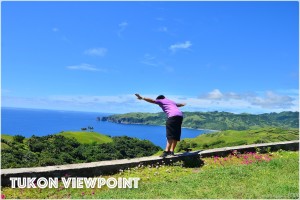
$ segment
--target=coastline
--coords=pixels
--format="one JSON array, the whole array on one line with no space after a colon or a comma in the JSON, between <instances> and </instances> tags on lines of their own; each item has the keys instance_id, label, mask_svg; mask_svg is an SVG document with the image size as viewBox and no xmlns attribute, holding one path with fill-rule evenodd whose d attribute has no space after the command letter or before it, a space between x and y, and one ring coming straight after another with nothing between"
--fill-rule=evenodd
<instances>
[{"instance_id":1,"label":"coastline","mask_svg":"<svg viewBox=\"0 0 300 200\"><path fill-rule=\"evenodd\" d=\"M164 125L158 125L152 124L136 123L130 123L124 122L126 123L122 122L115 122L111 120L107 120L103 122L108 122L113 123L127 125L139 125L154 126L166 126ZM183 127L181 128L195 130L205 131L216 132L221 131L219 130L205 129L197 128L187 127Z\"/></svg>"},{"instance_id":2,"label":"coastline","mask_svg":"<svg viewBox=\"0 0 300 200\"><path fill-rule=\"evenodd\" d=\"M181 128L190 129L197 130L206 131L215 132L219 132L220 130L204 129L198 128L197 128L183 127Z\"/></svg>"}]
</instances>

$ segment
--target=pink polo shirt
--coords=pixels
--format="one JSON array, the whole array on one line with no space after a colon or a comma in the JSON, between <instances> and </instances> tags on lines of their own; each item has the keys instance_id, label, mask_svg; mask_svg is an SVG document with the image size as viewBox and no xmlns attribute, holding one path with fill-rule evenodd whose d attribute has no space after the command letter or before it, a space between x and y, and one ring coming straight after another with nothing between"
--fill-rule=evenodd
<instances>
[{"instance_id":1,"label":"pink polo shirt","mask_svg":"<svg viewBox=\"0 0 300 200\"><path fill-rule=\"evenodd\" d=\"M164 98L166 99L159 99L155 100L155 103L158 104L167 115L168 118L175 116L183 116L182 112L181 112L177 106L177 105L174 101Z\"/></svg>"}]
</instances>

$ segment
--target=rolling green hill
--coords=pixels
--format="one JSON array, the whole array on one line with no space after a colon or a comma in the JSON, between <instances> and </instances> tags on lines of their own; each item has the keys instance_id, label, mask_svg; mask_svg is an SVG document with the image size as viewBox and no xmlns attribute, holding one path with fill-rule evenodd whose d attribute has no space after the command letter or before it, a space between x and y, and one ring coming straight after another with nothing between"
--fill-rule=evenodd
<instances>
[{"instance_id":1,"label":"rolling green hill","mask_svg":"<svg viewBox=\"0 0 300 200\"><path fill-rule=\"evenodd\" d=\"M76 140L77 141L82 144L90 144L94 143L99 144L108 143L114 141L110 137L96 132L70 131L63 131L59 133L56 135L61 135L68 138L75 138ZM3 139L9 142L12 142L13 140L13 135L1 134L1 139ZM8 147L9 146L1 141L1 149L4 149ZM24 142L25 142L29 139L25 137Z\"/></svg>"},{"instance_id":2,"label":"rolling green hill","mask_svg":"<svg viewBox=\"0 0 300 200\"><path fill-rule=\"evenodd\" d=\"M295 140L299 140L299 129L293 129L271 128L259 128L261 129L256 129L240 131L232 130L222 131L204 134L200 135L195 138L187 138L181 141L178 146L178 151L187 148L191 148L195 150L198 149L209 149L223 147L236 146L241 145L263 143L274 142Z\"/></svg>"},{"instance_id":3,"label":"rolling green hill","mask_svg":"<svg viewBox=\"0 0 300 200\"><path fill-rule=\"evenodd\" d=\"M7 140L8 141L12 141L13 140L13 136L4 134L1 134L1 138Z\"/></svg>"},{"instance_id":4,"label":"rolling green hill","mask_svg":"<svg viewBox=\"0 0 300 200\"><path fill-rule=\"evenodd\" d=\"M60 132L59 135L62 135L68 138L72 138L72 137L76 139L79 143L86 144L90 144L94 142L98 143L96 144L108 143L113 141L110 137L96 132L86 132L80 131L82 132L70 131L63 131L65 132Z\"/></svg>"},{"instance_id":5,"label":"rolling green hill","mask_svg":"<svg viewBox=\"0 0 300 200\"><path fill-rule=\"evenodd\" d=\"M299 112L291 112L269 113L254 115L256 114L249 114L245 113L237 114L226 112L216 112L184 112L183 128L184 127L199 129L226 130L244 130L256 128L269 127L294 128L299 128ZM101 121L107 121L116 123L131 124L161 125L165 124L166 117L164 113L160 112L161 113L132 113L113 115L106 117L102 117Z\"/></svg>"},{"instance_id":6,"label":"rolling green hill","mask_svg":"<svg viewBox=\"0 0 300 200\"><path fill-rule=\"evenodd\" d=\"M4 134L1 134L1 139L3 139L7 141L13 141L13 136ZM9 146L1 141L1 149L5 149L5 148L9 147Z\"/></svg>"}]
</instances>

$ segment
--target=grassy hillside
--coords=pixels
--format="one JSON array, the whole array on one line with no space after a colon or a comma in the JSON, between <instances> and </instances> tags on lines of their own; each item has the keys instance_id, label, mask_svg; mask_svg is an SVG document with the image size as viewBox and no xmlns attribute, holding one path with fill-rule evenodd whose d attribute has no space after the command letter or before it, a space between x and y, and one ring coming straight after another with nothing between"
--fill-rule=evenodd
<instances>
[{"instance_id":1,"label":"grassy hillside","mask_svg":"<svg viewBox=\"0 0 300 200\"><path fill-rule=\"evenodd\" d=\"M12 141L13 140L13 136L4 134L1 134L1 139L7 140L8 141ZM1 141L1 149L4 149L9 147L9 146Z\"/></svg>"},{"instance_id":2,"label":"grassy hillside","mask_svg":"<svg viewBox=\"0 0 300 200\"><path fill-rule=\"evenodd\" d=\"M246 144L250 144L263 143L284 141L297 140L299 139L299 129L292 129L270 128L262 128L258 129L240 131L232 130L222 131L205 134L200 135L195 138L187 138L180 142L178 146L179 150L187 147L194 149L208 149L222 147L243 145Z\"/></svg>"},{"instance_id":3,"label":"grassy hillside","mask_svg":"<svg viewBox=\"0 0 300 200\"><path fill-rule=\"evenodd\" d=\"M150 166L142 166L126 170L111 176L101 176L105 178L112 177L119 178L140 177L139 187L135 189L108 189L106 186L101 188L85 188L80 189L63 187L62 183L59 183L59 188L31 189L26 188L22 189L18 188L2 187L2 194L8 199L89 199L299 199L299 167L298 163L299 157L299 152L292 152L280 151L269 154L244 154L239 157L230 155L224 158L204 158L204 166L196 168L184 168L179 165L169 166L164 165Z\"/></svg>"},{"instance_id":4,"label":"grassy hillside","mask_svg":"<svg viewBox=\"0 0 300 200\"><path fill-rule=\"evenodd\" d=\"M299 112L289 112L273 113L257 114L259 115L245 113L237 114L226 112L216 112L184 112L183 127L186 127L200 129L225 130L245 130L254 128L269 127L294 128L298 128L299 124ZM102 121L108 121L116 123L133 124L160 125L164 125L166 118L165 114L161 112L162 113L131 113L114 115L102 118Z\"/></svg>"},{"instance_id":5,"label":"grassy hillside","mask_svg":"<svg viewBox=\"0 0 300 200\"><path fill-rule=\"evenodd\" d=\"M57 135L62 135L68 138L75 138L79 143L86 144L90 144L94 142L95 142L98 144L113 142L111 141L113 140L109 137L105 135L95 132L86 132L80 131L82 132L70 131L65 131L60 133Z\"/></svg>"},{"instance_id":6,"label":"grassy hillside","mask_svg":"<svg viewBox=\"0 0 300 200\"><path fill-rule=\"evenodd\" d=\"M108 136L95 132L83 132L77 131L79 132L73 131L64 131L57 134L69 138L75 138L79 143L84 144L90 144L95 142L96 144L100 144L112 142L113 140ZM13 136L11 135L1 134L1 139L11 142L13 141ZM1 149L4 149L8 147L8 145L2 142L1 143ZM25 142L29 139L25 137L24 142Z\"/></svg>"}]
</instances>

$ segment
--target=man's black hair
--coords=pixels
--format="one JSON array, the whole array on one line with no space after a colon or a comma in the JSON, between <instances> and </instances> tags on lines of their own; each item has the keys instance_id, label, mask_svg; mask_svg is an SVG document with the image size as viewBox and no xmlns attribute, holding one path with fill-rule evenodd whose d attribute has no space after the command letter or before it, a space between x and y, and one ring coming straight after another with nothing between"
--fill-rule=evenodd
<instances>
[{"instance_id":1,"label":"man's black hair","mask_svg":"<svg viewBox=\"0 0 300 200\"><path fill-rule=\"evenodd\" d=\"M165 99L165 96L164 95L160 95L155 99Z\"/></svg>"}]
</instances>

